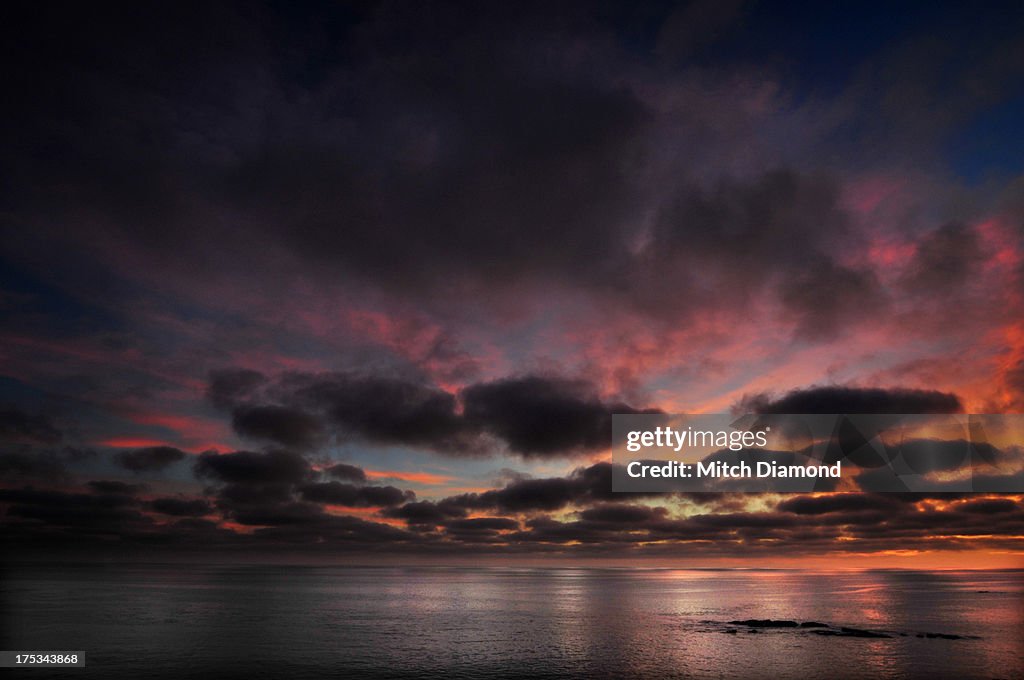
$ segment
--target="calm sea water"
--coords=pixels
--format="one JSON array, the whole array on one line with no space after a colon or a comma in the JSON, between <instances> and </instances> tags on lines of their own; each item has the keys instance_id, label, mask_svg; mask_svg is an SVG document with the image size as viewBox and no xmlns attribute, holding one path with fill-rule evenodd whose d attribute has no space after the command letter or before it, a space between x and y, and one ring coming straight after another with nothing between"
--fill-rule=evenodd
<instances>
[{"instance_id":1,"label":"calm sea water","mask_svg":"<svg viewBox=\"0 0 1024 680\"><path fill-rule=\"evenodd\" d=\"M25 677L166 678L209 676L255 678L340 678L413 677L480 678L529 675L534 677L769 678L834 677L1024 678L1024 572L877 572L839 573L577 569L368 568L227 566L40 566L3 568L0 649L75 649L87 652L87 669L16 671ZM729 620L767 618L817 622L885 632L888 639L813 635L809 629L768 629L755 634ZM923 632L977 637L957 640L918 637Z\"/></svg>"}]
</instances>

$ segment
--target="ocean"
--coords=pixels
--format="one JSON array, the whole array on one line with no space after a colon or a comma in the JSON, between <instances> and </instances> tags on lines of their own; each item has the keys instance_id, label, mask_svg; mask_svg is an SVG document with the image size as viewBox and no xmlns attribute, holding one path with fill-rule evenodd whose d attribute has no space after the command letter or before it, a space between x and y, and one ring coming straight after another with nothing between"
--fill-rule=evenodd
<instances>
[{"instance_id":1,"label":"ocean","mask_svg":"<svg viewBox=\"0 0 1024 680\"><path fill-rule=\"evenodd\" d=\"M86 668L13 670L22 677L117 678L435 678L556 677L731 678L1024 678L1024 571L960 572L888 571L836 572L647 569L352 567L141 565L6 565L0 585L1 650L83 650Z\"/></svg>"}]
</instances>

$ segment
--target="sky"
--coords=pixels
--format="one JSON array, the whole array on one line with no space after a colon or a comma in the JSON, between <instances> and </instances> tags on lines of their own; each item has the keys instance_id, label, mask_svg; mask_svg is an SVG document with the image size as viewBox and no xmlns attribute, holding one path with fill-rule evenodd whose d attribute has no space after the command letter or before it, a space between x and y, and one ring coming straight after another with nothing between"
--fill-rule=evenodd
<instances>
[{"instance_id":1,"label":"sky","mask_svg":"<svg viewBox=\"0 0 1024 680\"><path fill-rule=\"evenodd\" d=\"M1024 496L1008 494L618 494L611 492L610 421L613 412L1016 413L1024 411L1024 14L1018 3L806 3L697 0L689 3L194 3L110 5L16 3L5 13L0 244L0 533L25 555L272 558L293 560L554 562L742 566L758 565L1024 567ZM1024 474L1020 446L1008 445L1009 475Z\"/></svg>"}]
</instances>

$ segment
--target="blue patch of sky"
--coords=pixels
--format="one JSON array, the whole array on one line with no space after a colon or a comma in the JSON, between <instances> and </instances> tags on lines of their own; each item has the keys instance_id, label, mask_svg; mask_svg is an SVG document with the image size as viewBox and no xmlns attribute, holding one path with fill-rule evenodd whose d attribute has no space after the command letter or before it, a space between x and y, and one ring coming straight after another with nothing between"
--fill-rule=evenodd
<instances>
[{"instance_id":1,"label":"blue patch of sky","mask_svg":"<svg viewBox=\"0 0 1024 680\"><path fill-rule=\"evenodd\" d=\"M998 179L1021 174L1024 170L1024 92L992 108L982 112L967 124L954 132L948 141L946 151L953 171L965 181L974 184L993 179Z\"/></svg>"},{"instance_id":2,"label":"blue patch of sky","mask_svg":"<svg viewBox=\"0 0 1024 680\"><path fill-rule=\"evenodd\" d=\"M54 286L9 261L0 260L0 309L0 325L7 325L15 322L25 331L25 325L42 324L50 337L64 337L77 335L84 332L119 330L122 326L117 316L108 310Z\"/></svg>"}]
</instances>

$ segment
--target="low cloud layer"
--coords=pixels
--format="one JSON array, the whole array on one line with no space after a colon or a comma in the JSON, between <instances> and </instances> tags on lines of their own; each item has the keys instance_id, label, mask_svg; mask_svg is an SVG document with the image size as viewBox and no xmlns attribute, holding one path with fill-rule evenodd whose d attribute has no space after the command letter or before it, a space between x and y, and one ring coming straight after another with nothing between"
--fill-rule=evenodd
<instances>
[{"instance_id":1,"label":"low cloud layer","mask_svg":"<svg viewBox=\"0 0 1024 680\"><path fill-rule=\"evenodd\" d=\"M963 406L958 395L933 390L865 388L841 386L822 386L791 391L779 397L764 394L748 395L736 407L743 412L765 414L941 414L962 413Z\"/></svg>"},{"instance_id":2,"label":"low cloud layer","mask_svg":"<svg viewBox=\"0 0 1024 680\"><path fill-rule=\"evenodd\" d=\"M175 463L185 460L188 455L176 448L167 446L155 446L117 453L114 457L115 462L126 470L137 473L149 473L159 471Z\"/></svg>"},{"instance_id":3,"label":"low cloud layer","mask_svg":"<svg viewBox=\"0 0 1024 680\"><path fill-rule=\"evenodd\" d=\"M284 547L307 556L355 551L460 555L474 553L516 555L538 551L566 555L702 556L810 555L839 552L857 553L896 550L956 551L968 548L1006 549L1016 544L1011 535L992 534L992 522L1008 533L1024 530L1024 501L1020 495L840 493L771 496L714 494L613 494L610 489L611 467L607 462L578 468L568 476L518 480L488 491L425 501L393 486L326 481L323 475L278 454L226 453L223 466L197 465L197 472L225 483L207 490L213 497L149 497L147 487L106 480L91 481L83 491L44 491L29 486L0 490L0 500L8 509L3 535L15 545L54 548L59 540L108 552L146 545L193 551L275 551ZM217 527L220 519L250 528L242 533ZM364 509L361 517L344 514L345 509ZM287 473L271 479L270 470Z\"/></svg>"}]
</instances>

